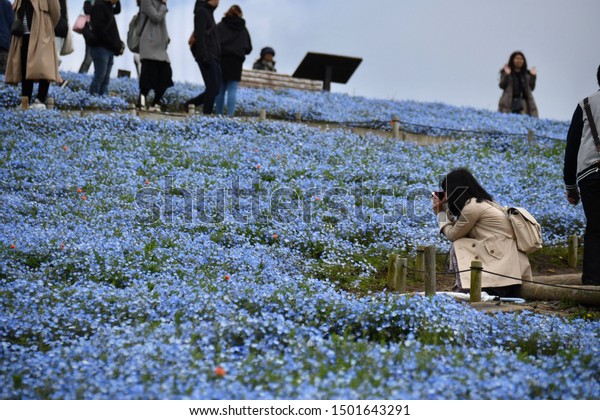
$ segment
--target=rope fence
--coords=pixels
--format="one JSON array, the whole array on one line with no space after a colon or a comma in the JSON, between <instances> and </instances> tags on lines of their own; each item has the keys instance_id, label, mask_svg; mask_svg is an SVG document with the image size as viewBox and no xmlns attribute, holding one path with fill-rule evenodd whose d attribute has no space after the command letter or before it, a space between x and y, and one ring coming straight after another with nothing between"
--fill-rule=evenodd
<instances>
[{"instance_id":1,"label":"rope fence","mask_svg":"<svg viewBox=\"0 0 600 420\"><path fill-rule=\"evenodd\" d=\"M509 133L493 130L470 130L422 124L399 120L401 119L394 115L391 120L376 120L376 119L357 121L336 121L313 118L303 118L300 112L296 112L294 118L288 117L283 117L282 120L301 122L301 121L319 124L329 124L343 127L372 129L376 129L384 131L390 131L390 125L394 137L401 137L401 133L417 134L435 136L439 136L440 132L450 133L460 136L470 135L483 136L527 137L528 141L533 141L535 138L556 141L562 141L565 139L535 134L535 131L531 129L524 133ZM267 119L266 110L260 110L260 119ZM433 131L438 133L430 133Z\"/></svg>"},{"instance_id":2,"label":"rope fence","mask_svg":"<svg viewBox=\"0 0 600 420\"><path fill-rule=\"evenodd\" d=\"M533 287L528 293L540 293L545 296L551 296L555 298L547 300L564 299L573 299L581 303L600 306L600 286L586 285L577 286L571 285L545 282L531 279L525 279L509 276L484 269L481 261L476 260L472 261L470 269L455 271L436 271L435 255L440 255L434 246L418 246L414 268L408 266L408 259L395 254L389 255L387 285L389 289L403 293L407 293L407 274L410 272L414 274L417 281L424 282L426 296L436 295L436 275L459 275L467 272L471 272L470 297L470 302L481 302L481 285L483 273L520 282L542 287L541 289ZM570 243L574 242L570 237Z\"/></svg>"}]
</instances>

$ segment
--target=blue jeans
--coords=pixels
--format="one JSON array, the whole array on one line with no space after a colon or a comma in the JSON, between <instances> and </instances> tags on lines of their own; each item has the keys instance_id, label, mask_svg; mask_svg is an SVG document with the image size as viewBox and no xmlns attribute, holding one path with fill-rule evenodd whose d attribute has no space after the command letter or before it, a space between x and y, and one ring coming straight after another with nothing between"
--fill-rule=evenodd
<instances>
[{"instance_id":1,"label":"blue jeans","mask_svg":"<svg viewBox=\"0 0 600 420\"><path fill-rule=\"evenodd\" d=\"M95 94L104 95L108 94L108 87L110 80L110 75L113 64L114 58L113 52L103 47L91 47L90 51L94 65L94 74L92 82L90 86L90 93Z\"/></svg>"},{"instance_id":2,"label":"blue jeans","mask_svg":"<svg viewBox=\"0 0 600 420\"><path fill-rule=\"evenodd\" d=\"M222 115L224 113L225 93L227 93L227 110L229 116L234 116L235 112L236 103L237 97L237 93L238 81L232 80L228 81L222 80L221 87L219 93L216 99L216 114Z\"/></svg>"}]
</instances>

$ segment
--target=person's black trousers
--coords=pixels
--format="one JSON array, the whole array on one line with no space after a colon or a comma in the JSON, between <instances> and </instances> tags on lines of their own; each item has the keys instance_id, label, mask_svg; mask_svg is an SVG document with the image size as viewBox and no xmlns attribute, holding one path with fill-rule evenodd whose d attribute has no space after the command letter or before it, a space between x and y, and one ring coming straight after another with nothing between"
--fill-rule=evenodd
<instances>
[{"instance_id":1,"label":"person's black trousers","mask_svg":"<svg viewBox=\"0 0 600 420\"><path fill-rule=\"evenodd\" d=\"M32 102L33 90L35 81L26 79L26 72L28 56L28 51L30 40L30 35L22 35L21 60L21 74L22 78L21 87L21 96L28 97L30 105ZM49 87L49 80L40 80L38 84L38 89L37 98L41 103L45 103L48 95Z\"/></svg>"},{"instance_id":2,"label":"person's black trousers","mask_svg":"<svg viewBox=\"0 0 600 420\"><path fill-rule=\"evenodd\" d=\"M585 285L600 285L600 179L590 179L584 178L579 184L581 199L586 219L586 227L584 239L583 271L582 282Z\"/></svg>"},{"instance_id":3,"label":"person's black trousers","mask_svg":"<svg viewBox=\"0 0 600 420\"><path fill-rule=\"evenodd\" d=\"M194 98L187 101L186 105L194 104L196 106L203 105L203 114L212 114L214 111L215 100L219 92L221 81L221 68L220 63L216 60L212 59L204 62L200 62L198 63L206 88L204 92Z\"/></svg>"}]
</instances>

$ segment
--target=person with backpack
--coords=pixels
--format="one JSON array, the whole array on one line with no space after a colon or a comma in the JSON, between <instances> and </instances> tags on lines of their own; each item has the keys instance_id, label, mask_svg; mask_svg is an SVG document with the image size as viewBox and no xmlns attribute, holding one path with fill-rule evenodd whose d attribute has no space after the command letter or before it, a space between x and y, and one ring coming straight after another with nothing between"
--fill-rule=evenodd
<instances>
[{"instance_id":1,"label":"person with backpack","mask_svg":"<svg viewBox=\"0 0 600 420\"><path fill-rule=\"evenodd\" d=\"M213 114L215 100L219 92L221 81L221 70L220 61L221 51L219 39L214 16L214 12L219 4L219 0L197 0L195 4L194 13L194 31L188 42L192 53L200 69L205 85L205 91L199 95L186 101L183 106L186 110L190 105L203 106L203 113L206 115Z\"/></svg>"},{"instance_id":2,"label":"person with backpack","mask_svg":"<svg viewBox=\"0 0 600 420\"><path fill-rule=\"evenodd\" d=\"M574 206L581 200L586 220L584 242L582 284L600 286L600 139L599 133L600 123L600 90L583 100L578 104L573 115L567 137L567 142L565 150L563 175L566 188L567 201ZM600 65L597 71L597 81L600 87Z\"/></svg>"},{"instance_id":3,"label":"person with backpack","mask_svg":"<svg viewBox=\"0 0 600 420\"><path fill-rule=\"evenodd\" d=\"M15 0L13 7L17 21L21 23L18 29L13 32L9 50L5 80L9 84L16 84L21 83L21 96L28 98L30 107L44 109L50 83L59 80L58 68L57 64L58 60L54 37L54 29L60 17L60 7L59 0ZM34 81L38 81L38 89L37 98L32 102Z\"/></svg>"},{"instance_id":4,"label":"person with backpack","mask_svg":"<svg viewBox=\"0 0 600 420\"><path fill-rule=\"evenodd\" d=\"M482 282L482 290L491 295L503 297L516 297L520 295L521 280L532 280L532 274L529 260L526 254L518 250L513 228L505 209L494 201L492 197L467 169L459 168L448 173L440 184L442 191L435 193L433 197L433 209L439 224L440 232L453 243L450 252L449 270L457 273L454 291L468 293L470 289L470 267L473 260L481 261L483 265Z\"/></svg>"},{"instance_id":5,"label":"person with backpack","mask_svg":"<svg viewBox=\"0 0 600 420\"><path fill-rule=\"evenodd\" d=\"M146 106L146 97L151 89L155 92L151 108L157 111L161 110L161 101L167 89L173 86L172 71L167 50L170 41L166 24L167 0L141 0L138 23L139 43L139 51L141 63L141 70L139 80L140 95L139 106L142 107Z\"/></svg>"},{"instance_id":6,"label":"person with backpack","mask_svg":"<svg viewBox=\"0 0 600 420\"><path fill-rule=\"evenodd\" d=\"M110 75L115 55L118 56L124 52L125 46L120 37L116 21L114 16L121 12L120 0L96 0L93 5L90 14L91 37L85 40L90 46L90 51L94 65L94 75L89 90L91 94L104 95L108 94L108 88L110 80Z\"/></svg>"},{"instance_id":7,"label":"person with backpack","mask_svg":"<svg viewBox=\"0 0 600 420\"><path fill-rule=\"evenodd\" d=\"M216 100L216 113L220 115L224 113L225 95L227 95L227 111L229 116L234 116L237 96L237 88L242 76L242 67L246 57L252 50L252 45L249 33L247 29L241 8L237 5L233 5L225 14L225 16L217 26L217 30L221 45L221 58L222 80L220 90Z\"/></svg>"}]
</instances>

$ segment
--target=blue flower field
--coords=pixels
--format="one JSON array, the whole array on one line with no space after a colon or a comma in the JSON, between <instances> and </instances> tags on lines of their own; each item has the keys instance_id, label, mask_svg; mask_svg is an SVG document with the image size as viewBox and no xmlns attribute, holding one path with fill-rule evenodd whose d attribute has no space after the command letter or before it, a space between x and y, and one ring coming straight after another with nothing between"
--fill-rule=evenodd
<instances>
[{"instance_id":1,"label":"blue flower field","mask_svg":"<svg viewBox=\"0 0 600 420\"><path fill-rule=\"evenodd\" d=\"M562 159L568 123L437 104L367 99L338 94L242 89L238 93L240 118L206 117L140 118L124 112L138 93L134 79L112 80L109 98L90 97L85 91L91 76L68 74L68 88L50 88L58 111L18 110L19 89L0 83L0 369L1 399L600 399L600 321L534 314L530 312L485 314L441 295L431 298L391 293L381 286L389 253L413 257L417 245L435 244L443 253L450 245L439 236L429 200L441 176L458 165L470 168L499 203L524 206L541 222L547 245L563 245L569 235L583 233L584 219L581 209L565 203L562 180ZM453 135L457 140L427 147L373 134L358 135L342 129L323 130L291 122L297 112L306 120L356 124L389 130L389 121L396 115L415 131L431 135ZM166 97L171 110L203 88L189 84L176 84ZM261 108L279 120L254 119ZM527 130L535 130L535 143L527 142ZM81 116L78 109L100 111Z\"/></svg>"}]
</instances>

